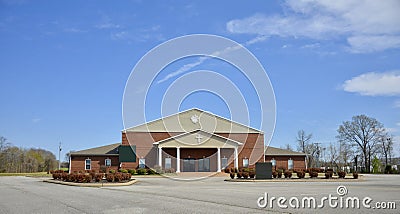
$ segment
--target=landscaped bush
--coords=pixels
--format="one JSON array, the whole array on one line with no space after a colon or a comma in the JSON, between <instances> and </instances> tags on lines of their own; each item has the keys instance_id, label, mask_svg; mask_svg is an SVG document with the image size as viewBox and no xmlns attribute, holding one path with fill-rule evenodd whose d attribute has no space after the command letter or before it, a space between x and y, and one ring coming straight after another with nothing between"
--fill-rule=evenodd
<instances>
[{"instance_id":1,"label":"landscaped bush","mask_svg":"<svg viewBox=\"0 0 400 214\"><path fill-rule=\"evenodd\" d=\"M142 168L141 168L137 170L137 174L140 175L145 175L146 173L146 169Z\"/></svg>"},{"instance_id":2,"label":"landscaped bush","mask_svg":"<svg viewBox=\"0 0 400 214\"><path fill-rule=\"evenodd\" d=\"M226 173L230 173L232 171L228 168L225 168L224 171Z\"/></svg>"},{"instance_id":3,"label":"landscaped bush","mask_svg":"<svg viewBox=\"0 0 400 214\"><path fill-rule=\"evenodd\" d=\"M309 171L309 176L312 178L317 178L318 176L318 172L314 171Z\"/></svg>"},{"instance_id":4,"label":"landscaped bush","mask_svg":"<svg viewBox=\"0 0 400 214\"><path fill-rule=\"evenodd\" d=\"M169 169L165 169L165 173L174 173L175 171L175 169L171 168L167 168Z\"/></svg>"},{"instance_id":5,"label":"landscaped bush","mask_svg":"<svg viewBox=\"0 0 400 214\"><path fill-rule=\"evenodd\" d=\"M247 179L249 176L249 172L242 172L242 175L244 179Z\"/></svg>"},{"instance_id":6,"label":"landscaped bush","mask_svg":"<svg viewBox=\"0 0 400 214\"><path fill-rule=\"evenodd\" d=\"M281 169L280 168L277 172L277 176L278 178L282 178L282 174L283 170Z\"/></svg>"},{"instance_id":7,"label":"landscaped bush","mask_svg":"<svg viewBox=\"0 0 400 214\"><path fill-rule=\"evenodd\" d=\"M346 174L346 172L344 171L339 171L338 173L338 177L341 178L345 178Z\"/></svg>"},{"instance_id":8,"label":"landscaped bush","mask_svg":"<svg viewBox=\"0 0 400 214\"><path fill-rule=\"evenodd\" d=\"M292 171L288 170L287 169L284 173L285 178L291 178L292 176Z\"/></svg>"},{"instance_id":9,"label":"landscaped bush","mask_svg":"<svg viewBox=\"0 0 400 214\"><path fill-rule=\"evenodd\" d=\"M114 176L114 180L115 182L119 182L123 180L123 176L122 173L118 172L119 173L115 173Z\"/></svg>"},{"instance_id":10,"label":"landscaped bush","mask_svg":"<svg viewBox=\"0 0 400 214\"><path fill-rule=\"evenodd\" d=\"M114 180L114 174L112 173L107 173L106 176L106 180L109 182L113 182Z\"/></svg>"},{"instance_id":11,"label":"landscaped bush","mask_svg":"<svg viewBox=\"0 0 400 214\"><path fill-rule=\"evenodd\" d=\"M96 182L100 182L103 178L104 174L102 173L96 173L94 177L94 179Z\"/></svg>"},{"instance_id":12,"label":"landscaped bush","mask_svg":"<svg viewBox=\"0 0 400 214\"><path fill-rule=\"evenodd\" d=\"M326 171L325 174L325 178L328 179L332 178L333 174L333 171Z\"/></svg>"},{"instance_id":13,"label":"landscaped bush","mask_svg":"<svg viewBox=\"0 0 400 214\"><path fill-rule=\"evenodd\" d=\"M249 173L249 177L252 179L256 177L255 176L256 174L254 169L251 169Z\"/></svg>"},{"instance_id":14,"label":"landscaped bush","mask_svg":"<svg viewBox=\"0 0 400 214\"><path fill-rule=\"evenodd\" d=\"M273 171L272 174L273 178L277 178L278 173L275 171Z\"/></svg>"},{"instance_id":15,"label":"landscaped bush","mask_svg":"<svg viewBox=\"0 0 400 214\"><path fill-rule=\"evenodd\" d=\"M148 175L152 175L157 174L155 170L148 168L150 169L146 169L146 171Z\"/></svg>"},{"instance_id":16,"label":"landscaped bush","mask_svg":"<svg viewBox=\"0 0 400 214\"><path fill-rule=\"evenodd\" d=\"M110 173L114 174L115 173L117 172L113 169L110 169L109 172Z\"/></svg>"},{"instance_id":17,"label":"landscaped bush","mask_svg":"<svg viewBox=\"0 0 400 214\"><path fill-rule=\"evenodd\" d=\"M242 172L237 172L237 178L239 178L239 179L243 177L243 176Z\"/></svg>"},{"instance_id":18,"label":"landscaped bush","mask_svg":"<svg viewBox=\"0 0 400 214\"><path fill-rule=\"evenodd\" d=\"M161 166L157 165L155 165L153 169L156 173L157 174L163 174L164 172L164 171Z\"/></svg>"},{"instance_id":19,"label":"landscaped bush","mask_svg":"<svg viewBox=\"0 0 400 214\"><path fill-rule=\"evenodd\" d=\"M384 173L387 174L392 174L393 173L392 166L390 165L386 165L385 168Z\"/></svg>"},{"instance_id":20,"label":"landscaped bush","mask_svg":"<svg viewBox=\"0 0 400 214\"><path fill-rule=\"evenodd\" d=\"M303 171L297 171L296 173L298 178L302 179L303 178L305 177L305 172Z\"/></svg>"},{"instance_id":21,"label":"landscaped bush","mask_svg":"<svg viewBox=\"0 0 400 214\"><path fill-rule=\"evenodd\" d=\"M128 169L128 173L130 173L132 175L136 174L136 170L134 169Z\"/></svg>"},{"instance_id":22,"label":"landscaped bush","mask_svg":"<svg viewBox=\"0 0 400 214\"><path fill-rule=\"evenodd\" d=\"M353 172L353 177L354 179L358 179L358 174L359 176L358 172Z\"/></svg>"},{"instance_id":23,"label":"landscaped bush","mask_svg":"<svg viewBox=\"0 0 400 214\"><path fill-rule=\"evenodd\" d=\"M235 174L234 172L230 172L230 176L232 180L233 178L234 180Z\"/></svg>"},{"instance_id":24,"label":"landscaped bush","mask_svg":"<svg viewBox=\"0 0 400 214\"><path fill-rule=\"evenodd\" d=\"M124 169L120 169L119 172L124 173L128 173L128 170Z\"/></svg>"},{"instance_id":25,"label":"landscaped bush","mask_svg":"<svg viewBox=\"0 0 400 214\"><path fill-rule=\"evenodd\" d=\"M123 180L130 180L132 175L129 173L122 173L123 175Z\"/></svg>"},{"instance_id":26,"label":"landscaped bush","mask_svg":"<svg viewBox=\"0 0 400 214\"><path fill-rule=\"evenodd\" d=\"M307 173L314 172L320 173L324 171L323 170L319 168L310 168L305 171L309 172Z\"/></svg>"}]
</instances>

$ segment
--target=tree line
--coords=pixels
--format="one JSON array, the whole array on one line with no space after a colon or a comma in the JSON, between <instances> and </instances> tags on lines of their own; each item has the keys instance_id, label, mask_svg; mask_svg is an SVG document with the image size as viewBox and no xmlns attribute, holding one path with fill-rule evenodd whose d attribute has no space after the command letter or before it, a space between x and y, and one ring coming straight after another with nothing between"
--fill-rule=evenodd
<instances>
[{"instance_id":1,"label":"tree line","mask_svg":"<svg viewBox=\"0 0 400 214\"><path fill-rule=\"evenodd\" d=\"M14 146L9 142L4 137L0 136L0 173L20 173L43 172L47 172L56 168L58 163L55 155L51 152L43 149L39 149L31 148L27 149Z\"/></svg>"},{"instance_id":2,"label":"tree line","mask_svg":"<svg viewBox=\"0 0 400 214\"><path fill-rule=\"evenodd\" d=\"M307 154L307 167L319 167L323 166L334 167L340 167L351 166L356 167L362 171L367 173L371 172L371 168L375 168L373 161L383 160L384 166L387 170L390 170L392 162L393 146L393 137L384 127L384 125L374 118L369 117L365 115L352 116L352 120L343 122L337 130L337 142L323 146L319 143L311 142L312 134L308 134L303 130L298 131L296 138L297 144L298 145L297 150Z\"/></svg>"}]
</instances>

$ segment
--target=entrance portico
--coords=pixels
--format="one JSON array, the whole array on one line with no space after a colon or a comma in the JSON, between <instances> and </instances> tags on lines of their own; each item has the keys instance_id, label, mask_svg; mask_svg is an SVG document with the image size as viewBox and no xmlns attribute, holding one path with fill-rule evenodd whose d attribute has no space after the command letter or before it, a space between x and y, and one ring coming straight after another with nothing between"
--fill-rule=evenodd
<instances>
[{"instance_id":1,"label":"entrance portico","mask_svg":"<svg viewBox=\"0 0 400 214\"><path fill-rule=\"evenodd\" d=\"M205 171L215 171L219 172L232 161L234 162L234 167L238 168L238 149L243 143L215 134L210 133L200 130L196 130L194 131L171 137L154 143L158 150L158 165L165 169L168 167L176 166L176 172L187 171L194 171L198 172ZM169 163L170 161L174 164Z\"/></svg>"}]
</instances>

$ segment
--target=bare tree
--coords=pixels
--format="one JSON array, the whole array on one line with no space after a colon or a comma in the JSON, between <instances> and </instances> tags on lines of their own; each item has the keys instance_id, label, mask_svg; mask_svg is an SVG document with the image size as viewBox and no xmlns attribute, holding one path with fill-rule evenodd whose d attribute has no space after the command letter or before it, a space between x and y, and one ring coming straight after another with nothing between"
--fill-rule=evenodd
<instances>
[{"instance_id":1,"label":"bare tree","mask_svg":"<svg viewBox=\"0 0 400 214\"><path fill-rule=\"evenodd\" d=\"M340 143L345 143L356 146L362 153L364 158L363 162L367 172L370 172L371 159L371 155L376 151L377 146L376 146L380 139L379 139L384 131L383 126L380 122L373 118L371 118L365 115L352 116L352 121L346 121L337 129L338 133L337 137Z\"/></svg>"},{"instance_id":2,"label":"bare tree","mask_svg":"<svg viewBox=\"0 0 400 214\"><path fill-rule=\"evenodd\" d=\"M285 149L290 151L294 151L294 150L290 144L286 144L286 145L280 148Z\"/></svg>"},{"instance_id":3,"label":"bare tree","mask_svg":"<svg viewBox=\"0 0 400 214\"><path fill-rule=\"evenodd\" d=\"M307 145L309 145L309 142L312 137L312 134L306 134L304 130L299 130L297 134L297 138L296 138L298 145L298 151L300 151L304 153L307 153Z\"/></svg>"},{"instance_id":4,"label":"bare tree","mask_svg":"<svg viewBox=\"0 0 400 214\"><path fill-rule=\"evenodd\" d=\"M383 156L384 156L385 160L385 168L389 163L389 161L387 160L391 159L391 155L393 150L393 136L391 136L387 133L386 133L382 136L381 137L381 144L380 142L381 147L381 151Z\"/></svg>"}]
</instances>

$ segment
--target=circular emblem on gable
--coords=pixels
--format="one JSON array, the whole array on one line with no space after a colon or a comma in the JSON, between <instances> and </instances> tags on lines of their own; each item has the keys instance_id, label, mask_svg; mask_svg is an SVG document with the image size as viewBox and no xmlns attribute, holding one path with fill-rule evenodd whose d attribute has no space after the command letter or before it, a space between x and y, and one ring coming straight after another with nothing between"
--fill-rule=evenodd
<instances>
[{"instance_id":1,"label":"circular emblem on gable","mask_svg":"<svg viewBox=\"0 0 400 214\"><path fill-rule=\"evenodd\" d=\"M190 118L193 123L195 124L199 122L199 116L195 115L192 115L194 116L190 116L192 117Z\"/></svg>"}]
</instances>

